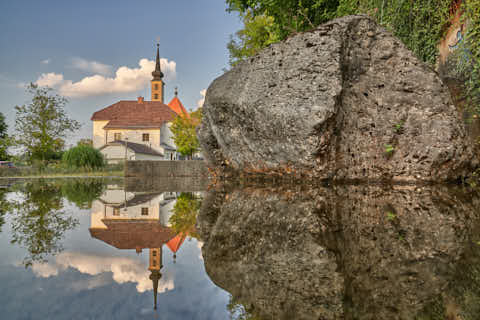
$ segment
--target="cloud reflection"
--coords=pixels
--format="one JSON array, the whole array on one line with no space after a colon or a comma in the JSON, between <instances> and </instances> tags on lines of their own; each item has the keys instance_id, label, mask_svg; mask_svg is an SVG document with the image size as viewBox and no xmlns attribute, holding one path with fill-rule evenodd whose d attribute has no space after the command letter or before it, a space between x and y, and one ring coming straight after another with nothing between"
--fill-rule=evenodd
<instances>
[{"instance_id":1,"label":"cloud reflection","mask_svg":"<svg viewBox=\"0 0 480 320\"><path fill-rule=\"evenodd\" d=\"M83 274L87 274L92 276L96 276L106 272L111 272L113 280L120 284L130 282L137 283L136 288L139 293L152 290L152 282L149 278L150 273L146 265L134 259L125 257L110 257L88 254L73 252L62 252L52 261L44 263L38 262L33 263L32 270L36 276L46 278L58 275L60 271L72 268ZM173 274L167 273L162 276L159 282L158 292L161 293L174 289ZM107 284L104 279L98 278L97 280L93 279L84 285L83 289L90 289ZM94 281L100 281L99 283Z\"/></svg>"}]
</instances>

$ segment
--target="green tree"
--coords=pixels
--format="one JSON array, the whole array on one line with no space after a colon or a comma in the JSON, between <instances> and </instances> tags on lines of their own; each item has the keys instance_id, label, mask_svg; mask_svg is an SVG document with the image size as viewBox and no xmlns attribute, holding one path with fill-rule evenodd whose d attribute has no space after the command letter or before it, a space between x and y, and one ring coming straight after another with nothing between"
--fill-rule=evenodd
<instances>
[{"instance_id":1,"label":"green tree","mask_svg":"<svg viewBox=\"0 0 480 320\"><path fill-rule=\"evenodd\" d=\"M33 95L32 101L25 105L19 106L15 106L16 114L15 128L16 130L16 143L25 148L30 160L39 160L43 163L53 158L58 157L58 153L61 152L64 146L64 141L68 133L72 133L80 128L80 123L68 117L65 110L66 99L56 94L52 94L51 89L47 87L39 87L38 85L31 83L26 90Z\"/></svg>"},{"instance_id":2,"label":"green tree","mask_svg":"<svg viewBox=\"0 0 480 320\"><path fill-rule=\"evenodd\" d=\"M178 151L184 156L192 157L194 153L200 150L200 145L196 133L196 127L200 124L202 116L202 109L200 108L195 111L185 116L178 116L174 119L170 128L173 134L173 139Z\"/></svg>"},{"instance_id":3,"label":"green tree","mask_svg":"<svg viewBox=\"0 0 480 320\"><path fill-rule=\"evenodd\" d=\"M173 209L172 208L173 214L169 219L169 223L171 224L171 227L176 234L183 233L188 234L193 237L198 238L198 236L195 231L195 226L197 217L201 204L201 200L191 193L183 193L183 191L177 199Z\"/></svg>"},{"instance_id":4,"label":"green tree","mask_svg":"<svg viewBox=\"0 0 480 320\"><path fill-rule=\"evenodd\" d=\"M94 169L104 167L105 163L103 156L100 151L96 149L91 146L81 144L77 146L70 149L63 154L62 161L68 165L69 167L80 168Z\"/></svg>"},{"instance_id":5,"label":"green tree","mask_svg":"<svg viewBox=\"0 0 480 320\"><path fill-rule=\"evenodd\" d=\"M277 35L274 29L274 21L273 17L262 15L254 17L251 10L249 10L245 13L241 13L244 25L244 28L236 32L235 37L231 36L230 41L227 45L230 57L229 60L230 65L235 65L242 60L255 54L261 49L269 45L270 44L278 41Z\"/></svg>"},{"instance_id":6,"label":"green tree","mask_svg":"<svg viewBox=\"0 0 480 320\"><path fill-rule=\"evenodd\" d=\"M61 185L61 192L64 197L70 202L74 204L81 209L91 209L93 201L99 198L105 189L105 182L101 180L95 179L87 179L89 180L81 179L82 180L75 179L73 180L69 179Z\"/></svg>"},{"instance_id":7,"label":"green tree","mask_svg":"<svg viewBox=\"0 0 480 320\"><path fill-rule=\"evenodd\" d=\"M9 144L9 138L7 132L8 127L5 121L5 117L1 112L0 115L0 161L3 161L8 160L9 157L7 151Z\"/></svg>"},{"instance_id":8,"label":"green tree","mask_svg":"<svg viewBox=\"0 0 480 320\"><path fill-rule=\"evenodd\" d=\"M12 244L18 244L26 249L29 254L24 258L23 263L26 267L31 266L33 262L37 261L44 262L49 254L56 254L64 250L61 242L66 231L72 229L79 224L78 220L66 214L63 210L63 199L58 185L41 180L34 183L27 183L22 192L23 197L19 200L13 201L11 207L13 211L11 223L12 225Z\"/></svg>"}]
</instances>

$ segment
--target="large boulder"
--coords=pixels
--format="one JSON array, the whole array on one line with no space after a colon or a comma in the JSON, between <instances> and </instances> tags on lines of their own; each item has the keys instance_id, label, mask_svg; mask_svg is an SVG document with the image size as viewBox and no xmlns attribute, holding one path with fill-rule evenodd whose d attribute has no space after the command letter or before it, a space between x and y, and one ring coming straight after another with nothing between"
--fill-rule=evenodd
<instances>
[{"instance_id":1,"label":"large boulder","mask_svg":"<svg viewBox=\"0 0 480 320\"><path fill-rule=\"evenodd\" d=\"M255 173L294 173L315 178L341 180L372 179L414 182L419 181L448 181L465 175L471 170L473 154L465 133L465 129L453 104L448 90L436 73L418 59L397 39L366 16L347 16L322 25L313 31L296 35L282 42L270 46L257 55L239 64L215 80L207 90L202 123L198 133L205 157L210 168L225 167L238 172Z\"/></svg>"}]
</instances>

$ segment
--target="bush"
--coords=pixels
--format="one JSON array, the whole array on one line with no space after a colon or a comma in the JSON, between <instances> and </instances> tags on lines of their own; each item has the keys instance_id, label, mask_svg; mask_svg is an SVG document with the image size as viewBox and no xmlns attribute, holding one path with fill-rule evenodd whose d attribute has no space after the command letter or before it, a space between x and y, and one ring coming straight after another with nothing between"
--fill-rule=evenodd
<instances>
[{"instance_id":1,"label":"bush","mask_svg":"<svg viewBox=\"0 0 480 320\"><path fill-rule=\"evenodd\" d=\"M105 163L103 156L100 151L90 146L84 145L79 145L72 148L65 152L62 158L63 162L70 167L81 168L87 168L92 169L104 167Z\"/></svg>"}]
</instances>

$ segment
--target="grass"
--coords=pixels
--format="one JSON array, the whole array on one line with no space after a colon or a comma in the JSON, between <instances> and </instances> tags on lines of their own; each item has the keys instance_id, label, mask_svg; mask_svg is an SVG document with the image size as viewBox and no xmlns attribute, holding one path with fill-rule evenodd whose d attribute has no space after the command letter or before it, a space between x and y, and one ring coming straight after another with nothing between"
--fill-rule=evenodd
<instances>
[{"instance_id":1,"label":"grass","mask_svg":"<svg viewBox=\"0 0 480 320\"><path fill-rule=\"evenodd\" d=\"M43 167L18 167L14 169L8 168L0 168L0 177L5 178L15 178L19 177L26 178L45 178L50 177L54 178L61 177L97 177L120 176L124 176L123 164L112 165L108 165L102 168L95 169L85 168L76 168L68 167L60 163L53 163Z\"/></svg>"}]
</instances>

